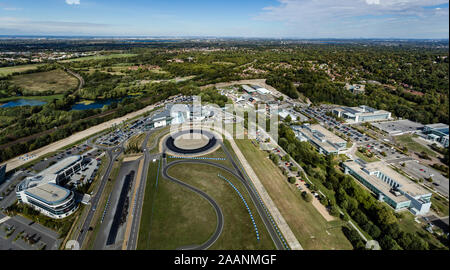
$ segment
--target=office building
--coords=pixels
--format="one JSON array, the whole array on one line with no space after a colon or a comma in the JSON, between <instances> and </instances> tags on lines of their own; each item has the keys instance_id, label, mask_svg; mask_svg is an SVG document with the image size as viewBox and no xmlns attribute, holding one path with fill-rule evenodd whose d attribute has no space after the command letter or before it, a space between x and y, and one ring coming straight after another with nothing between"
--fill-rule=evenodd
<instances>
[{"instance_id":1,"label":"office building","mask_svg":"<svg viewBox=\"0 0 450 270\"><path fill-rule=\"evenodd\" d=\"M76 203L73 191L67 189L62 186L76 173L84 168L90 161L80 156L71 156L55 164L36 175L31 177L28 177L16 186L16 193L19 203L24 203L29 205L43 214L56 219L64 218L70 215L77 210L77 203Z\"/></svg>"},{"instance_id":2,"label":"office building","mask_svg":"<svg viewBox=\"0 0 450 270\"><path fill-rule=\"evenodd\" d=\"M380 201L384 201L396 210L408 209L415 215L423 215L429 212L431 205L431 199L432 193L413 182L386 165L382 161L369 163L366 164L361 161L349 161L342 163L346 174L350 174L358 180L358 181L371 191L375 193Z\"/></svg>"},{"instance_id":3,"label":"office building","mask_svg":"<svg viewBox=\"0 0 450 270\"><path fill-rule=\"evenodd\" d=\"M423 129L423 133L427 135L427 139L432 140L432 141L441 143L443 147L449 147L449 126L445 124L439 123L435 124L425 125Z\"/></svg>"},{"instance_id":4,"label":"office building","mask_svg":"<svg viewBox=\"0 0 450 270\"><path fill-rule=\"evenodd\" d=\"M374 121L388 120L391 119L391 113L383 110L377 110L367 106L363 105L358 107L339 107L332 110L332 113L339 117L343 118L349 123L369 122Z\"/></svg>"},{"instance_id":5,"label":"office building","mask_svg":"<svg viewBox=\"0 0 450 270\"><path fill-rule=\"evenodd\" d=\"M296 137L301 141L305 141L305 139L313 145L320 153L328 155L329 154L338 154L345 150L347 146L347 142L333 133L318 124L314 125L305 124L301 126L291 126L295 134L296 132Z\"/></svg>"}]
</instances>

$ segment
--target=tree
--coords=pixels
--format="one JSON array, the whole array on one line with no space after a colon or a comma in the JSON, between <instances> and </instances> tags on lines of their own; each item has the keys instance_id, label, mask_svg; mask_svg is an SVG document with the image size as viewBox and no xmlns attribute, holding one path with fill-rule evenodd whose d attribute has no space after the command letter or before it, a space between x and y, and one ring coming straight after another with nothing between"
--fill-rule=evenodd
<instances>
[{"instance_id":1,"label":"tree","mask_svg":"<svg viewBox=\"0 0 450 270\"><path fill-rule=\"evenodd\" d=\"M331 206L329 211L331 215L336 217L339 216L340 213L338 207L335 205L333 205Z\"/></svg>"},{"instance_id":2,"label":"tree","mask_svg":"<svg viewBox=\"0 0 450 270\"><path fill-rule=\"evenodd\" d=\"M288 178L289 183L294 184L296 182L296 178L291 176L291 177Z\"/></svg>"},{"instance_id":3,"label":"tree","mask_svg":"<svg viewBox=\"0 0 450 270\"><path fill-rule=\"evenodd\" d=\"M311 197L313 196L305 191L304 190L301 194L303 199L307 202L311 202L313 198Z\"/></svg>"}]
</instances>

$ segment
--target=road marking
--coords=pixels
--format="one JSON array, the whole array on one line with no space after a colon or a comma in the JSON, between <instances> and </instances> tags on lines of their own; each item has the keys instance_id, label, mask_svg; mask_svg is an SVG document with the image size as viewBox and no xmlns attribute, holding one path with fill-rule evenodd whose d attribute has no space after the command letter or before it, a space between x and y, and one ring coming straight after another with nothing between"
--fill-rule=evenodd
<instances>
[{"instance_id":1,"label":"road marking","mask_svg":"<svg viewBox=\"0 0 450 270\"><path fill-rule=\"evenodd\" d=\"M0 224L1 224L5 222L11 218L12 217L7 216L5 217L4 218L0 220Z\"/></svg>"}]
</instances>

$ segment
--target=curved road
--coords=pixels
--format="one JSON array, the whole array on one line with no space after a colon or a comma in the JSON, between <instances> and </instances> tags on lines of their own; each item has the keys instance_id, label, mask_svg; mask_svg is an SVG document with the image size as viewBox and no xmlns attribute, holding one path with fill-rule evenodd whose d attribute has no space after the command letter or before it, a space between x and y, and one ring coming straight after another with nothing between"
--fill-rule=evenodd
<instances>
[{"instance_id":1,"label":"curved road","mask_svg":"<svg viewBox=\"0 0 450 270\"><path fill-rule=\"evenodd\" d=\"M163 176L168 179L196 193L207 200L213 207L216 213L217 217L217 224L216 229L212 236L204 243L200 245L196 246L187 246L178 249L191 250L204 250L208 248L214 244L221 234L223 229L223 220L224 220L222 211L216 202L209 195L202 191L173 177L167 173L168 169L173 166L182 163L189 163L189 161L178 161L172 162L166 166L166 161L164 158L163 163Z\"/></svg>"},{"instance_id":2,"label":"curved road","mask_svg":"<svg viewBox=\"0 0 450 270\"><path fill-rule=\"evenodd\" d=\"M243 184L251 198L260 216L277 248L278 249L285 249L283 244L275 230L271 224L267 215L262 206L259 202L254 191L251 187L248 182L244 180L240 173L239 174L225 166L212 162L204 160L181 160L177 161L174 161L165 166L165 160L163 164L164 167L163 172L163 176L168 178L173 181L173 178L167 175L167 169L175 165L184 163L199 164L204 164L216 167L221 169L231 174L239 180ZM184 186L189 186L188 189L190 186L180 181L175 179L175 182L180 184ZM200 191L204 194L204 192Z\"/></svg>"}]
</instances>

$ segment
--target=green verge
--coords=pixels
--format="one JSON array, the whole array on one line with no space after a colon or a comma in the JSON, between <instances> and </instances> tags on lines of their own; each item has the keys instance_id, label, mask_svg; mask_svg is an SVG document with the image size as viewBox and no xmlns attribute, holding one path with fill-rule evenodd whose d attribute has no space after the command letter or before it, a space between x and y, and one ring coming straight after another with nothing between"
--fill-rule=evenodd
<instances>
[{"instance_id":1,"label":"green verge","mask_svg":"<svg viewBox=\"0 0 450 270\"><path fill-rule=\"evenodd\" d=\"M311 249L322 250L326 249L347 250L352 249L352 245L342 232L341 228L346 223L339 220L328 222L324 219L311 203L307 203L301 198L300 193L301 192L287 182L286 178L272 161L268 158L268 154L262 151L253 145L250 140L236 140L236 143L266 189L296 237L304 249Z\"/></svg>"}]
</instances>

